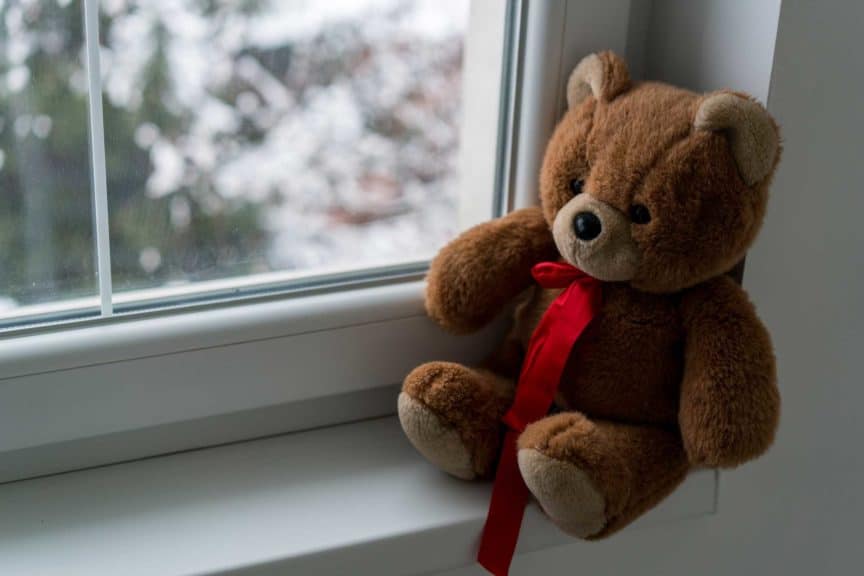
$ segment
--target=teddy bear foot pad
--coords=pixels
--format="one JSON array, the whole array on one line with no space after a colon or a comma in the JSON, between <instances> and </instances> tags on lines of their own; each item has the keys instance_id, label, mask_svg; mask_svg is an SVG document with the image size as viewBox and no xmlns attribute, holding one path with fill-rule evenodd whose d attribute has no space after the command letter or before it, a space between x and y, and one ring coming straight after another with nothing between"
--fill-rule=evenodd
<instances>
[{"instance_id":1,"label":"teddy bear foot pad","mask_svg":"<svg viewBox=\"0 0 864 576\"><path fill-rule=\"evenodd\" d=\"M585 538L599 533L606 525L605 509L606 505L605 499L601 492L596 489L586 473L573 464L554 459L534 449L523 449L518 452L518 462L520 471L527 486L551 520L564 531L576 537Z\"/></svg>"},{"instance_id":2,"label":"teddy bear foot pad","mask_svg":"<svg viewBox=\"0 0 864 576\"><path fill-rule=\"evenodd\" d=\"M447 473L461 479L470 480L476 477L470 453L465 446L456 430L444 424L434 412L423 404L405 393L400 393L398 400L398 415L405 434L417 450L428 460Z\"/></svg>"}]
</instances>

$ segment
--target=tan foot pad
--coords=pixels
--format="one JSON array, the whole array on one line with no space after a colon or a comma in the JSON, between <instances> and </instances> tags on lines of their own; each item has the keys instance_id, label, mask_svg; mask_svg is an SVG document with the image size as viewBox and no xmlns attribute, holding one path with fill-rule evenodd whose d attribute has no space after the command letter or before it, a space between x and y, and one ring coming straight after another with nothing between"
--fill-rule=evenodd
<instances>
[{"instance_id":1,"label":"tan foot pad","mask_svg":"<svg viewBox=\"0 0 864 576\"><path fill-rule=\"evenodd\" d=\"M428 460L446 472L458 478L469 480L476 477L469 452L456 430L445 425L434 412L418 401L404 393L400 393L398 400L398 414L404 432L416 449Z\"/></svg>"},{"instance_id":2,"label":"tan foot pad","mask_svg":"<svg viewBox=\"0 0 864 576\"><path fill-rule=\"evenodd\" d=\"M518 462L521 474L528 487L550 519L565 532L578 537L588 537L601 531L606 524L605 509L605 498L594 486L587 474L572 464L551 458L534 449L523 449L518 452Z\"/></svg>"}]
</instances>

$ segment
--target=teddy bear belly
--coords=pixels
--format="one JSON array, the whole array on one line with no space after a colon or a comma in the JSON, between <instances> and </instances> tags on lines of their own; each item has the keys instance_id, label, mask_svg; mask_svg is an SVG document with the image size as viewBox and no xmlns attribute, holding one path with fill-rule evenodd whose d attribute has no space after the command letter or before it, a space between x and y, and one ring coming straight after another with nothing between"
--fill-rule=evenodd
<instances>
[{"instance_id":1,"label":"teddy bear belly","mask_svg":"<svg viewBox=\"0 0 864 576\"><path fill-rule=\"evenodd\" d=\"M560 407L581 412L587 416L636 423L676 423L681 376L680 345L669 335L619 324L607 324L596 327L584 336L585 340L576 344L564 372L556 401Z\"/></svg>"},{"instance_id":2,"label":"teddy bear belly","mask_svg":"<svg viewBox=\"0 0 864 576\"><path fill-rule=\"evenodd\" d=\"M562 377L555 403L561 408L578 411L590 417L645 424L673 424L677 422L678 403L683 365L683 333L674 300L669 297L644 294L627 288L615 286L604 289L603 307L575 344ZM531 298L517 314L517 326L522 325L525 345L537 321L558 292L545 290Z\"/></svg>"}]
</instances>

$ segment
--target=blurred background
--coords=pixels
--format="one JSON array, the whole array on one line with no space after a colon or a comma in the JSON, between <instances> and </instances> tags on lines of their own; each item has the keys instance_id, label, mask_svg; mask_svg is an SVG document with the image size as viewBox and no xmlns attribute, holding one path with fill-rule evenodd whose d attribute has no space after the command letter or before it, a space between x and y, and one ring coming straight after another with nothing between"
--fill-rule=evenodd
<instances>
[{"instance_id":1,"label":"blurred background","mask_svg":"<svg viewBox=\"0 0 864 576\"><path fill-rule=\"evenodd\" d=\"M114 290L120 292L277 271L309 272L390 263L429 256L457 230L456 170L459 129L463 40L468 14L468 0L239 0L103 0L100 25L106 162ZM0 310L97 294L87 105L88 91L81 1L69 0L0 0Z\"/></svg>"}]
</instances>

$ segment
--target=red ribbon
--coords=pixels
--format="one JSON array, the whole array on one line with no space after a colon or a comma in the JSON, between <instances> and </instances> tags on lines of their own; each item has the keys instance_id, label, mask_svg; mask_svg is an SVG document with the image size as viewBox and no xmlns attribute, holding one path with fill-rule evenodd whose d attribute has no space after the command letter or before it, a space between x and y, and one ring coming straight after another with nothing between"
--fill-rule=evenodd
<instances>
[{"instance_id":1,"label":"red ribbon","mask_svg":"<svg viewBox=\"0 0 864 576\"><path fill-rule=\"evenodd\" d=\"M532 267L532 274L539 285L545 288L565 288L545 312L530 339L518 383L513 404L502 420L508 429L506 433L498 466L490 505L479 548L478 562L495 576L506 576L514 553L529 492L518 469L516 440L527 425L546 416L552 404L573 345L600 308L601 300L600 282L567 263L543 262Z\"/></svg>"}]
</instances>

